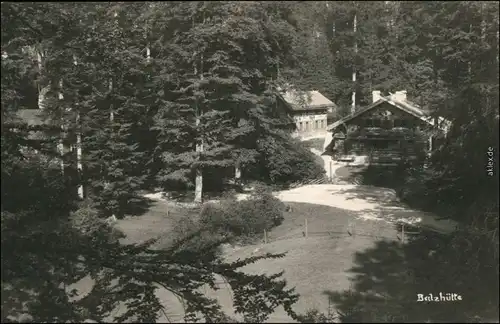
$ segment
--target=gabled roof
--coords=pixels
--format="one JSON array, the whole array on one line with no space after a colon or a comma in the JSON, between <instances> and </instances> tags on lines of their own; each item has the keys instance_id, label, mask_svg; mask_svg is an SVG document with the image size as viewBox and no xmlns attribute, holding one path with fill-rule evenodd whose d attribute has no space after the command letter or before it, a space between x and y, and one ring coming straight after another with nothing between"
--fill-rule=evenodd
<instances>
[{"instance_id":1,"label":"gabled roof","mask_svg":"<svg viewBox=\"0 0 500 324\"><path fill-rule=\"evenodd\" d=\"M343 118L332 124L327 127L327 131L332 131L341 125L353 119L366 112L375 108L381 104L388 103L397 108L420 119L421 120L433 126L438 126L441 130L446 131L450 124L448 121L441 117L439 117L438 125L434 125L435 123L429 112L421 108L417 105L407 100L399 100L397 101L387 97L380 97L380 99L368 106L350 115Z\"/></svg>"},{"instance_id":2,"label":"gabled roof","mask_svg":"<svg viewBox=\"0 0 500 324\"><path fill-rule=\"evenodd\" d=\"M315 90L311 91L307 91L289 90L284 92L280 92L280 96L289 107L294 111L309 110L336 107L336 105L318 91Z\"/></svg>"}]
</instances>

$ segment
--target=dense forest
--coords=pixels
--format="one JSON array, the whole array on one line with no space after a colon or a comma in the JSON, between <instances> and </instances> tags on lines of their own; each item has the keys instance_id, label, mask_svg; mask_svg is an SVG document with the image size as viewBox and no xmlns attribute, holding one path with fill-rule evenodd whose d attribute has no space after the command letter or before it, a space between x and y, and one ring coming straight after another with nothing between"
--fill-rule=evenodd
<instances>
[{"instance_id":1,"label":"dense forest","mask_svg":"<svg viewBox=\"0 0 500 324\"><path fill-rule=\"evenodd\" d=\"M98 220L113 215L123 217L145 189L184 190L195 191L194 200L201 202L204 191L226 190L232 181L261 181L276 185L321 176L324 170L316 165L314 156L289 134L293 124L276 104L276 89L288 84L300 90L319 90L339 106L338 118L350 112L354 100L355 109L370 103L372 89L387 93L405 89L416 103L453 123L446 140L425 168L405 171L403 200L463 223L463 234L456 243L468 257L492 268L488 275L498 278L498 234L499 2L481 1L367 1L309 1L213 1L174 2L30 3L1 2L2 219L2 282L15 283L18 290L31 291L39 298L29 307L36 321L79 321L90 318L100 322L120 300L135 299L124 317L153 322L162 307L153 293L157 282L174 290L187 300L189 311L203 313L209 321L225 320L215 301L194 292L201 284L213 282L212 270L227 277L236 290L241 311L248 313L248 320L261 321L280 303L289 311L296 297L277 276L247 276L236 270L255 259L227 264L214 253L177 250L151 251L148 244L125 246L119 244L111 228ZM75 304L64 287L88 274L96 275L100 283L88 297ZM26 125L17 118L19 110L41 108L45 125ZM112 279L120 279L119 292L109 299L106 290ZM14 308L2 299L2 322L5 308ZM261 307L267 301L272 308ZM74 149L56 150L64 146Z\"/></svg>"}]
</instances>

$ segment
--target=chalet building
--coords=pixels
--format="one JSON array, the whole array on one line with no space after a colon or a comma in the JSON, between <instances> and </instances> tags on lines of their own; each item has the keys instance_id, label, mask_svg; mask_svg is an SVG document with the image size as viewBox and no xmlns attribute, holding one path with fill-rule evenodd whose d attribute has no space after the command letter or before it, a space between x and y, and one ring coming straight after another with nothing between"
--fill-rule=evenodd
<instances>
[{"instance_id":1,"label":"chalet building","mask_svg":"<svg viewBox=\"0 0 500 324\"><path fill-rule=\"evenodd\" d=\"M432 152L433 148L446 133L450 123L442 118L431 117L430 113L408 100L406 96L406 91L399 91L388 96L382 96L380 91L373 91L373 97L372 104L328 126L324 147L324 155L330 155L333 161L365 165L369 164L380 165L396 165L402 161L424 161L426 156Z\"/></svg>"},{"instance_id":2,"label":"chalet building","mask_svg":"<svg viewBox=\"0 0 500 324\"><path fill-rule=\"evenodd\" d=\"M335 104L318 91L304 91L290 90L285 92L281 92L278 96L278 101L285 109L288 115L292 118L295 125L295 134L300 136L309 135L313 135L316 133L322 133L326 132L327 126L327 115L335 112L337 108Z\"/></svg>"}]
</instances>

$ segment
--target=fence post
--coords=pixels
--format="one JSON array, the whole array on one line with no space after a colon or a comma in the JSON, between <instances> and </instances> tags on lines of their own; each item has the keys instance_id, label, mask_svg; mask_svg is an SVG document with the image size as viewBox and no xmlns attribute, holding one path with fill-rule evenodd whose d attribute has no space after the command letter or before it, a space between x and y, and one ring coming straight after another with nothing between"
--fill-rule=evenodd
<instances>
[{"instance_id":1,"label":"fence post","mask_svg":"<svg viewBox=\"0 0 500 324\"><path fill-rule=\"evenodd\" d=\"M402 244L406 243L405 242L405 234L404 227L404 223L402 223L402 237L401 235Z\"/></svg>"},{"instance_id":2,"label":"fence post","mask_svg":"<svg viewBox=\"0 0 500 324\"><path fill-rule=\"evenodd\" d=\"M308 222L306 217L305 222L305 236L307 239L308 235Z\"/></svg>"},{"instance_id":3,"label":"fence post","mask_svg":"<svg viewBox=\"0 0 500 324\"><path fill-rule=\"evenodd\" d=\"M333 181L332 166L332 158L330 158L329 161L329 174L330 182Z\"/></svg>"},{"instance_id":4,"label":"fence post","mask_svg":"<svg viewBox=\"0 0 500 324\"><path fill-rule=\"evenodd\" d=\"M268 230L264 229L264 244L267 244L267 231Z\"/></svg>"}]
</instances>

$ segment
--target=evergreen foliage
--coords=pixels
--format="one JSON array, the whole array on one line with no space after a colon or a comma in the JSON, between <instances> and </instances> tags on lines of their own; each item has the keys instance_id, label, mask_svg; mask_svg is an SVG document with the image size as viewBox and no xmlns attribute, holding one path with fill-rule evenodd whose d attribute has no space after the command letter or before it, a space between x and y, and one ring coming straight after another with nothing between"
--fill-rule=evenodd
<instances>
[{"instance_id":1,"label":"evergreen foliage","mask_svg":"<svg viewBox=\"0 0 500 324\"><path fill-rule=\"evenodd\" d=\"M185 250L180 242L166 250L151 249L152 242L136 245L123 245L117 240L122 236L101 218L112 213L122 217L129 203L136 197L148 172L144 170L152 159L143 154L161 150L161 145L151 136L154 146L138 136L158 132L152 125L153 117L166 102L157 100L162 80L162 62L149 61L143 52L151 40L144 30L149 7L136 4L36 4L25 6L13 3L2 3L2 30L2 51L7 55L2 64L2 321L13 321L24 313L33 321L126 321L155 322L164 307L155 293L159 285L185 300L187 322L201 317L210 322L222 321L226 318L217 302L198 292L203 285L215 286L214 273L226 278L234 292L236 311L244 316L247 321L262 322L279 305L284 305L293 317L291 306L297 299L297 295L286 287L280 276L247 275L237 269L263 258L277 258L283 255L268 255L226 264L214 251L224 240L219 240L199 251ZM39 151L29 160L23 152L30 143L21 124L15 122L15 114L23 105L25 74L36 74L36 81L49 89L43 99L44 117L51 126L65 127L69 144L75 144L77 134L82 134L84 175L88 200L78 206L74 193L77 183L68 181L67 172L75 165L69 165L63 177L59 168L46 163L44 153ZM72 285L89 276L95 281L92 290L85 296L69 290ZM204 116L204 132L220 129L213 125L217 111L211 109ZM182 4L157 9L176 15L189 8ZM207 165L218 164L218 148L215 144L206 151L215 157ZM214 93L213 85L219 79L215 76L203 85ZM161 51L172 48L159 46L151 53L161 59ZM114 310L123 303L127 305L125 313L115 314ZM215 107L216 94L203 103ZM220 130L231 131L223 122ZM168 89L167 95L175 94L175 89ZM190 86L186 79L181 85ZM76 163L73 155L69 162Z\"/></svg>"},{"instance_id":2,"label":"evergreen foliage","mask_svg":"<svg viewBox=\"0 0 500 324\"><path fill-rule=\"evenodd\" d=\"M265 191L263 187L257 187L248 199L238 201L233 198L227 198L219 203L206 204L200 214L200 222L204 228L210 229L212 233L218 233L225 237L231 237L236 240L261 238L264 230L268 231L282 222L284 218L285 205L270 192Z\"/></svg>"},{"instance_id":3,"label":"evergreen foliage","mask_svg":"<svg viewBox=\"0 0 500 324\"><path fill-rule=\"evenodd\" d=\"M407 89L409 98L436 116L442 116L453 122L446 139L429 161L428 169L407 169L401 191L409 201L461 222L463 229L450 243L458 253L451 258L489 265L498 259L498 2L467 2L355 2L221 2L196 1L151 3L1 3L2 205L2 282L2 289L14 288L2 301L2 320L7 320L8 311L24 313L12 291L33 292L32 304L26 305L34 321L105 321L121 299L128 301L128 311L114 320L154 321L162 308L154 292L159 284L186 299L188 320L201 312L209 322L225 318L216 302L196 292L204 284L214 284L213 273L225 276L234 289L236 310L245 315L247 321L261 322L281 303L292 316L291 306L297 297L279 277L243 275L238 269L259 257L228 264L222 261L214 249L226 238L218 237L204 250L192 250L181 244L168 250L153 250L149 242L142 245L120 245L117 234L101 218L114 214L121 218L140 197L139 191L157 184L166 189L195 187L195 177L203 174L206 186L223 187L240 167L243 179L285 183L319 176L323 173L308 150L290 138L291 120L276 106L276 85L292 81L299 90L319 90L340 105L339 116L349 111L352 91L356 91L357 106L371 103L371 90L380 90L384 93ZM61 140L73 147L81 134L83 174L78 174L76 148L62 156L67 164L62 177L55 145ZM77 302L64 288L90 274L97 282L90 294ZM44 125L23 125L15 116L20 109L33 108L43 108ZM490 279L498 267L478 267L472 272ZM84 183L87 200L77 207L76 187ZM351 81L353 68L358 72L356 84ZM353 31L354 16L358 27Z\"/></svg>"},{"instance_id":4,"label":"evergreen foliage","mask_svg":"<svg viewBox=\"0 0 500 324\"><path fill-rule=\"evenodd\" d=\"M498 4L486 1L470 2L463 1L451 2L437 1L433 2L391 1L356 2L348 1L340 3L327 2L325 26L335 63L334 73L336 77L339 94L335 101L345 110L350 105L352 89L356 89L356 102L365 105L371 102L371 90L380 90L384 94L407 89L409 99L415 102L435 116L441 116L449 120L452 125L444 142L438 145L426 168L408 168L398 175L398 189L406 202L415 207L436 212L442 217L459 221L461 229L449 244L456 254L442 248L443 259L450 263L463 263L465 259L480 266L454 275L454 282L461 282L472 276L477 276L487 281L498 276L498 135L499 98L498 85ZM318 86L325 80L318 73L318 78L310 80L310 84ZM358 71L356 85L350 80L354 65ZM353 20L355 14L357 19L357 31L353 32ZM358 48L357 55L353 52L355 42ZM494 305L498 297L491 296ZM324 64L324 69L329 70L329 66Z\"/></svg>"},{"instance_id":5,"label":"evergreen foliage","mask_svg":"<svg viewBox=\"0 0 500 324\"><path fill-rule=\"evenodd\" d=\"M162 156L163 166L159 174L159 181L165 186L183 183L190 187L197 169L227 177L226 169L233 169L236 165L244 169L256 162L263 153L258 145L259 139L283 136L281 130L290 128L290 122L286 116L274 109L276 100L274 88L279 66L292 66L294 61L292 48L294 38L287 21L279 15L286 15L286 5L281 3L207 3L194 2L174 5L162 4L171 8L171 15L166 21L162 11L157 13L158 18L151 18L154 34L162 37L154 41L154 61L163 62L163 69L155 78L162 103L157 113L154 129L158 132L158 150ZM159 30L171 30L170 35L161 34ZM203 151L195 149L198 145Z\"/></svg>"}]
</instances>

